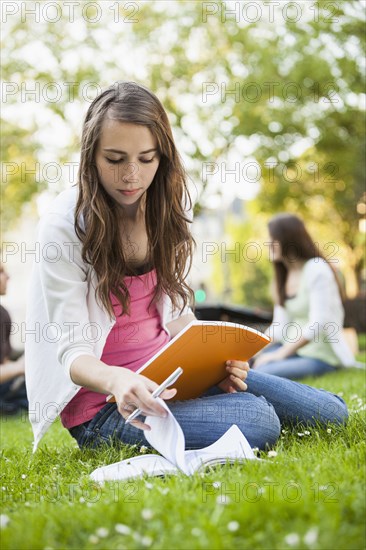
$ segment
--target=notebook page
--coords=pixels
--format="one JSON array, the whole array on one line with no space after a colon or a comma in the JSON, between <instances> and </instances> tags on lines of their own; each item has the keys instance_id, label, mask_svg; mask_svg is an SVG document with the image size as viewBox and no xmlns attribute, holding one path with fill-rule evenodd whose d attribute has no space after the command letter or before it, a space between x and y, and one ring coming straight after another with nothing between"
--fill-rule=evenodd
<instances>
[{"instance_id":1,"label":"notebook page","mask_svg":"<svg viewBox=\"0 0 366 550\"><path fill-rule=\"evenodd\" d=\"M140 477L144 475L158 476L178 472L177 468L163 457L153 454L155 455L148 455L138 456L95 469L90 475L91 479L97 482L125 480Z\"/></svg>"},{"instance_id":2,"label":"notebook page","mask_svg":"<svg viewBox=\"0 0 366 550\"><path fill-rule=\"evenodd\" d=\"M160 398L156 398L164 408L169 412L166 418L154 416L146 416L145 423L151 426L151 431L145 431L145 436L150 445L166 458L170 462L185 473L188 474L185 456L185 440L183 432L179 424L164 401Z\"/></svg>"},{"instance_id":3,"label":"notebook page","mask_svg":"<svg viewBox=\"0 0 366 550\"><path fill-rule=\"evenodd\" d=\"M186 462L190 473L192 473L204 463L223 463L227 460L244 459L257 459L253 451L244 435L236 425L232 425L217 441L209 446L202 449L185 451Z\"/></svg>"}]
</instances>

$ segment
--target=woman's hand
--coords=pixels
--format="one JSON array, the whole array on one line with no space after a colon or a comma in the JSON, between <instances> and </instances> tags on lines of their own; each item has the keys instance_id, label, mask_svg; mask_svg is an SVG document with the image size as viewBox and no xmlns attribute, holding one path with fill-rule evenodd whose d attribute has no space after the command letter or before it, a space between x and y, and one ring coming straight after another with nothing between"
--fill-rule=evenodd
<instances>
[{"instance_id":1,"label":"woman's hand","mask_svg":"<svg viewBox=\"0 0 366 550\"><path fill-rule=\"evenodd\" d=\"M218 385L219 388L228 393L235 393L239 390L240 391L245 391L247 388L247 384L243 381L247 378L247 374L249 370L249 364L246 362L235 360L231 360L226 362L226 371L228 372L228 376L220 383Z\"/></svg>"},{"instance_id":2,"label":"woman's hand","mask_svg":"<svg viewBox=\"0 0 366 550\"><path fill-rule=\"evenodd\" d=\"M151 394L158 386L155 382L142 375L121 367L112 367L114 370L113 374L112 391L117 403L118 410L125 419L137 408L141 409L143 415L149 415L167 417L167 412ZM160 396L163 399L171 399L175 395L177 390L173 388L164 390ZM150 426L140 420L136 419L131 422L136 428L144 430L151 430Z\"/></svg>"}]
</instances>

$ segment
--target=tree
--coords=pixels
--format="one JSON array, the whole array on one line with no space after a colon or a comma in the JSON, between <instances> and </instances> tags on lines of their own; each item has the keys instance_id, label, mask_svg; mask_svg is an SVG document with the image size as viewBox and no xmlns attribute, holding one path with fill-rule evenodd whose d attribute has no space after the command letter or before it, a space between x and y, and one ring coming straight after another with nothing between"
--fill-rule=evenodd
<instances>
[{"instance_id":1,"label":"tree","mask_svg":"<svg viewBox=\"0 0 366 550\"><path fill-rule=\"evenodd\" d=\"M336 241L347 264L347 285L351 294L356 292L360 276L363 240L358 230L356 207L364 188L364 107L363 103L364 75L360 62L364 55L363 14L357 1L330 3L325 0L313 3L260 4L257 15L247 3L235 2L235 14L229 12L229 4L224 2L207 3L183 1L137 3L137 13L131 14L131 7L121 3L119 10L100 1L101 18L96 21L96 2L72 22L64 9L60 20L54 22L44 19L37 25L31 17L22 22L19 13L8 18L3 39L3 80L18 85L38 83L42 91L40 102L28 101L20 106L20 93L8 94L4 111L5 162L43 163L50 159L62 164L72 159L76 161L82 116L90 99L85 97L88 83L96 83L90 94L117 80L136 80L152 88L168 110L173 129L197 195L196 213L206 205L214 193L220 195L230 176L216 175L216 184L212 173L220 166L232 171L235 158L240 164L240 181L234 183L238 195L254 184L260 189L249 210L263 213L263 219L280 210L291 210L302 215L311 228L321 228L325 242ZM3 190L3 209L7 225L19 215L21 206L49 184L41 171L41 178L22 181L19 171L8 177ZM37 136L45 120L50 127L68 129L69 137L64 145L46 149L45 136ZM43 97L52 82L67 90L55 102ZM32 110L32 123L22 126L20 118L25 103ZM52 185L55 193L66 185L63 179ZM24 55L25 47L30 51L43 51L39 56ZM14 114L14 106L19 106L19 117ZM21 140L22 147L15 147L15 141ZM246 170L251 162L253 170Z\"/></svg>"}]
</instances>

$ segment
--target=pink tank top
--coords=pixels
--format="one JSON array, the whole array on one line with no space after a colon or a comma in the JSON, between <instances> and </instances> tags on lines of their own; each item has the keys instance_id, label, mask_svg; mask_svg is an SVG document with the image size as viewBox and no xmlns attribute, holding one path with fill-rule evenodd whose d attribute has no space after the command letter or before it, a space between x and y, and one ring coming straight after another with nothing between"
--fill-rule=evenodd
<instances>
[{"instance_id":1,"label":"pink tank top","mask_svg":"<svg viewBox=\"0 0 366 550\"><path fill-rule=\"evenodd\" d=\"M109 365L120 366L136 371L166 344L170 338L161 325L161 320L155 304L149 306L157 283L156 271L153 270L145 274L137 276L128 276L124 279L130 294L130 315L119 316L121 312L121 307L114 295L110 294L116 318L116 322L108 336L102 354L101 361ZM66 428L71 428L92 419L99 410L106 405L106 395L82 387L74 398L70 401L60 415L62 423Z\"/></svg>"}]
</instances>

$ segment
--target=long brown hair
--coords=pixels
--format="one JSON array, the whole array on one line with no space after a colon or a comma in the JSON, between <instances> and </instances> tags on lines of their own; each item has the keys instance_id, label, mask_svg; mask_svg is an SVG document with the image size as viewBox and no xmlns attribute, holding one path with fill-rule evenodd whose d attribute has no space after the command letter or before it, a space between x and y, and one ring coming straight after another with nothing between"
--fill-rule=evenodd
<instances>
[{"instance_id":1,"label":"long brown hair","mask_svg":"<svg viewBox=\"0 0 366 550\"><path fill-rule=\"evenodd\" d=\"M82 131L80 166L78 176L79 193L75 214L75 231L82 243L82 259L94 267L98 280L96 291L97 299L110 315L114 315L110 292L115 295L122 307L122 314L129 312L130 297L124 278L128 271L127 255L123 251L121 236L118 229L121 211L104 189L100 182L95 159L101 128L106 115L118 121L146 126L156 138L160 157L159 166L152 182L147 191L146 200L145 221L148 239L148 258L157 273L157 284L152 302L157 300L164 292L168 294L174 307L181 310L193 300L193 291L185 281L191 266L194 241L189 230L190 221L187 211L192 205L187 186L187 176L176 148L167 114L157 97L144 86L131 82L117 82L101 93L91 104L87 112Z\"/></svg>"},{"instance_id":2,"label":"long brown hair","mask_svg":"<svg viewBox=\"0 0 366 550\"><path fill-rule=\"evenodd\" d=\"M295 215L287 213L280 213L273 217L268 224L269 232L272 240L280 243L282 256L289 260L308 260L314 258L320 258L327 262L334 274L340 293L342 300L344 299L344 292L335 271L333 267L324 257L319 250L309 234L302 220ZM280 305L284 305L286 297L285 287L288 273L288 269L284 263L277 260L274 264L275 279L278 298Z\"/></svg>"}]
</instances>

